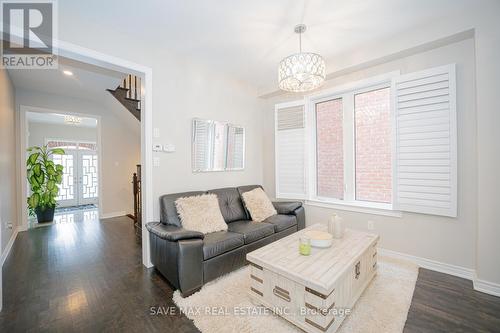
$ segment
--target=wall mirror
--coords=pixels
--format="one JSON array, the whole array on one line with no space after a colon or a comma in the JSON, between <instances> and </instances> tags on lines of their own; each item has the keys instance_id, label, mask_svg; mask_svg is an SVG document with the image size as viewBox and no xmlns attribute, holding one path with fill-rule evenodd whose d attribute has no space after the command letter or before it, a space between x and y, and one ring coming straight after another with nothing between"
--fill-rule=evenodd
<instances>
[{"instance_id":1,"label":"wall mirror","mask_svg":"<svg viewBox=\"0 0 500 333\"><path fill-rule=\"evenodd\" d=\"M192 171L196 172L244 170L245 142L245 132L243 127L225 122L195 118L192 123Z\"/></svg>"}]
</instances>

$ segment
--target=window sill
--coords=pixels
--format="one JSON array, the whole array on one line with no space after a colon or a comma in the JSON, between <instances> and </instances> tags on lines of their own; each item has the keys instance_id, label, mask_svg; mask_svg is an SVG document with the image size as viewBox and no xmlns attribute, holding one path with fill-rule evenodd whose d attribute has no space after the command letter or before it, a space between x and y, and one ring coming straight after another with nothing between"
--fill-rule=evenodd
<instances>
[{"instance_id":1,"label":"window sill","mask_svg":"<svg viewBox=\"0 0 500 333\"><path fill-rule=\"evenodd\" d=\"M370 214L402 218L402 212L400 211L393 210L391 204L386 204L367 202L345 202L316 199L306 200L304 205L326 208L348 211Z\"/></svg>"}]
</instances>

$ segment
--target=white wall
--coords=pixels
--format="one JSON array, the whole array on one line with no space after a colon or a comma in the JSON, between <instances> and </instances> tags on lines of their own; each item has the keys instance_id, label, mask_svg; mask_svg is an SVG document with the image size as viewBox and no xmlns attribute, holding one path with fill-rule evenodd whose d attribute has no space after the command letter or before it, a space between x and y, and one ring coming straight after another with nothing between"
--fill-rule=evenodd
<instances>
[{"instance_id":1,"label":"white wall","mask_svg":"<svg viewBox=\"0 0 500 333\"><path fill-rule=\"evenodd\" d=\"M41 146L46 144L46 139L58 139L75 140L97 142L97 128L73 126L74 125L64 125L35 122L28 121L28 130L29 134L28 143L29 146Z\"/></svg>"},{"instance_id":2,"label":"white wall","mask_svg":"<svg viewBox=\"0 0 500 333\"><path fill-rule=\"evenodd\" d=\"M459 210L457 218L451 218L420 214L404 213L402 218L343 211L336 212L345 218L346 223L349 227L366 230L368 219L375 222L375 231L381 235L380 247L467 268L474 269L475 260L474 251L476 244L477 204L477 176L475 159L477 154L475 98L474 85L474 39L468 39L463 41L433 50L386 63L328 81L324 86L327 88L398 70L403 74L451 63L457 63L457 95L458 133L458 204ZM267 191L274 194L274 152L273 145L264 145L265 185ZM329 216L333 213L332 209L306 205L306 220L308 224L327 222ZM277 97L269 101L266 114L266 124L273 124L274 103L283 101L283 98ZM273 141L273 126L269 125L266 132L265 142Z\"/></svg>"},{"instance_id":3,"label":"white wall","mask_svg":"<svg viewBox=\"0 0 500 333\"><path fill-rule=\"evenodd\" d=\"M23 105L50 109L65 112L93 115L101 117L102 165L102 201L101 214L105 215L133 213L132 173L136 171L136 164L140 164L140 123L122 106L109 94L109 100L102 103L43 93L17 89L16 94L16 102L17 106Z\"/></svg>"},{"instance_id":4,"label":"white wall","mask_svg":"<svg viewBox=\"0 0 500 333\"><path fill-rule=\"evenodd\" d=\"M154 209L155 217L159 218L159 203L157 199L161 194L180 192L191 190L204 190L223 187L262 183L262 115L263 103L255 97L255 92L247 89L244 85L202 67L198 67L191 63L182 61L174 68L170 68L168 74L177 78L174 82L166 81L167 85L163 86L161 82L154 86L154 96L163 95L162 90L169 91L169 98L159 98L154 100L154 127L161 128L161 139L153 139L159 143L172 143L176 145L177 152L171 154L155 153L161 160L161 166L153 170L155 204ZM241 171L195 173L191 172L191 122L194 117L230 122L244 127L246 136L245 159L245 169ZM167 74L164 69L159 68L154 77L162 77Z\"/></svg>"},{"instance_id":5,"label":"white wall","mask_svg":"<svg viewBox=\"0 0 500 333\"><path fill-rule=\"evenodd\" d=\"M15 120L15 91L6 70L0 67L0 223L0 236L0 252L2 254L12 234L13 230L17 225L17 220L16 167L16 157ZM13 223L13 229L6 228L7 223Z\"/></svg>"}]
</instances>

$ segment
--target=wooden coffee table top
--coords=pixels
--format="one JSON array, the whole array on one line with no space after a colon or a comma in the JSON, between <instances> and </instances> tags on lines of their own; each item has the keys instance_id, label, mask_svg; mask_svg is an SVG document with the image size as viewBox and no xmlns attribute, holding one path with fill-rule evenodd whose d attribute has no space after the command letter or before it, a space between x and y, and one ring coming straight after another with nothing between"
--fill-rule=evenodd
<instances>
[{"instance_id":1,"label":"wooden coffee table top","mask_svg":"<svg viewBox=\"0 0 500 333\"><path fill-rule=\"evenodd\" d=\"M329 248L312 248L310 256L303 256L299 254L299 238L306 232L310 230L316 230L327 231L327 226L320 224L315 224L300 231L256 250L247 254L247 260L257 265L288 278L315 290L322 293L329 294L333 290L335 281L348 269L349 269L368 247L373 246L379 239L378 235L358 231L350 229L346 229L342 239L333 239L333 245Z\"/></svg>"}]
</instances>

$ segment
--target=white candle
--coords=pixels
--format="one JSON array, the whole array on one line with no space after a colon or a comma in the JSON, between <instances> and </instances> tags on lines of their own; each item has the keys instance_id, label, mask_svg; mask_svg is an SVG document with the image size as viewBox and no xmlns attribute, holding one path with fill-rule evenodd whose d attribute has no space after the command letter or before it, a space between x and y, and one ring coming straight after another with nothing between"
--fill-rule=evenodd
<instances>
[{"instance_id":1,"label":"white candle","mask_svg":"<svg viewBox=\"0 0 500 333\"><path fill-rule=\"evenodd\" d=\"M342 218L337 216L335 219L334 226L334 237L338 239L343 237L344 230L343 227L343 220Z\"/></svg>"},{"instance_id":2,"label":"white candle","mask_svg":"<svg viewBox=\"0 0 500 333\"><path fill-rule=\"evenodd\" d=\"M328 233L332 234L333 236L334 232L334 227L336 218L336 214L333 214L330 218L328 222Z\"/></svg>"}]
</instances>

